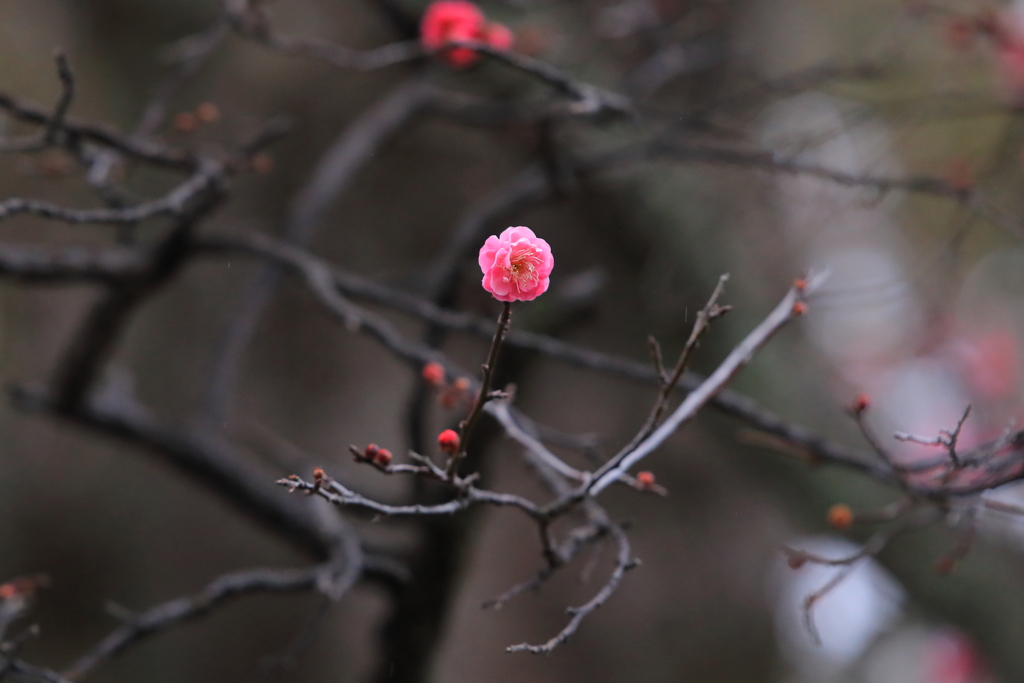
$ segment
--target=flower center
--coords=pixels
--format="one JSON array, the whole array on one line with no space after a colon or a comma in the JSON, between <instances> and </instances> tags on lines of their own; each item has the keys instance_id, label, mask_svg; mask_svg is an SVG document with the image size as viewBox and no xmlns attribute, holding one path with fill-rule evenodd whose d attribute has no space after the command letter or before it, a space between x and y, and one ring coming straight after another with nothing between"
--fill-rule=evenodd
<instances>
[{"instance_id":1,"label":"flower center","mask_svg":"<svg viewBox=\"0 0 1024 683\"><path fill-rule=\"evenodd\" d=\"M518 290L523 291L533 288L538 281L537 270L539 260L535 249L528 247L517 251L513 251L509 261L508 274L506 281L512 281Z\"/></svg>"}]
</instances>

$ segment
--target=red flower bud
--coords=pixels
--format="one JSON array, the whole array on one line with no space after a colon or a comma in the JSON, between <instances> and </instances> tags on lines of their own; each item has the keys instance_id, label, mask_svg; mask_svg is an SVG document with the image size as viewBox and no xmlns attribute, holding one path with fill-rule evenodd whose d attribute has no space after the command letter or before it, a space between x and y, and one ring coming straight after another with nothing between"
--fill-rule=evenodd
<instances>
[{"instance_id":1,"label":"red flower bud","mask_svg":"<svg viewBox=\"0 0 1024 683\"><path fill-rule=\"evenodd\" d=\"M197 117L191 112L180 112L173 117L173 127L180 132L189 133L195 130L199 124Z\"/></svg>"},{"instance_id":2,"label":"red flower bud","mask_svg":"<svg viewBox=\"0 0 1024 683\"><path fill-rule=\"evenodd\" d=\"M454 454L458 452L460 445L460 437L454 430L446 429L438 435L438 445L440 450L450 454Z\"/></svg>"},{"instance_id":3,"label":"red flower bud","mask_svg":"<svg viewBox=\"0 0 1024 683\"><path fill-rule=\"evenodd\" d=\"M799 301L793 304L792 311L792 315L797 316L803 315L807 312L808 308L805 302Z\"/></svg>"},{"instance_id":4,"label":"red flower bud","mask_svg":"<svg viewBox=\"0 0 1024 683\"><path fill-rule=\"evenodd\" d=\"M272 157L265 153L259 153L250 158L250 165L254 171L260 174L268 174L273 170L274 162Z\"/></svg>"},{"instance_id":5,"label":"red flower bud","mask_svg":"<svg viewBox=\"0 0 1024 683\"><path fill-rule=\"evenodd\" d=\"M390 451L386 449L379 449L373 457L373 461L379 466L386 467L392 462L392 455Z\"/></svg>"},{"instance_id":6,"label":"red flower bud","mask_svg":"<svg viewBox=\"0 0 1024 683\"><path fill-rule=\"evenodd\" d=\"M787 556L787 563L790 568L794 570L800 569L807 561L807 556L802 553L795 553L795 552Z\"/></svg>"},{"instance_id":7,"label":"red flower bud","mask_svg":"<svg viewBox=\"0 0 1024 683\"><path fill-rule=\"evenodd\" d=\"M651 489L655 484L655 477L653 473L649 471L640 471L636 477L637 481L640 486L645 489Z\"/></svg>"},{"instance_id":8,"label":"red flower bud","mask_svg":"<svg viewBox=\"0 0 1024 683\"><path fill-rule=\"evenodd\" d=\"M422 372L422 376L425 382L432 386L439 386L443 384L445 380L445 372L443 366L436 362L431 362L424 365Z\"/></svg>"},{"instance_id":9,"label":"red flower bud","mask_svg":"<svg viewBox=\"0 0 1024 683\"><path fill-rule=\"evenodd\" d=\"M829 525L838 530L843 530L848 528L853 524L854 518L852 510L846 504L835 504L828 510L827 518Z\"/></svg>"},{"instance_id":10,"label":"red flower bud","mask_svg":"<svg viewBox=\"0 0 1024 683\"><path fill-rule=\"evenodd\" d=\"M855 399L850 408L854 413L858 415L870 407L871 403L871 396L867 393L860 393Z\"/></svg>"},{"instance_id":11,"label":"red flower bud","mask_svg":"<svg viewBox=\"0 0 1024 683\"><path fill-rule=\"evenodd\" d=\"M363 452L363 457L368 460L374 461L381 450L378 445L371 443L366 446Z\"/></svg>"},{"instance_id":12,"label":"red flower bud","mask_svg":"<svg viewBox=\"0 0 1024 683\"><path fill-rule=\"evenodd\" d=\"M212 123L216 121L220 118L220 111L216 104L209 102L205 102L198 105L195 111L195 115L200 122L207 123Z\"/></svg>"}]
</instances>

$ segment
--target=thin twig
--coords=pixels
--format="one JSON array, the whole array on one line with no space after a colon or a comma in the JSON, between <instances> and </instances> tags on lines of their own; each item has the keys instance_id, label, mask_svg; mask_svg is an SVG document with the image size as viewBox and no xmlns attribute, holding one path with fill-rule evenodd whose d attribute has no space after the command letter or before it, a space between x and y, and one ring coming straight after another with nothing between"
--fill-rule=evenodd
<instances>
[{"instance_id":1,"label":"thin twig","mask_svg":"<svg viewBox=\"0 0 1024 683\"><path fill-rule=\"evenodd\" d=\"M607 601L618 587L627 570L637 567L638 563L631 555L631 550L627 535L620 527L613 525L608 530L618 543L619 550L615 567L608 580L598 593L589 601L583 605L575 608L571 608L567 611L572 617L567 625L554 637L545 643L537 645L524 643L507 647L507 652L530 652L536 654L548 654L561 644L567 641L575 634L583 620Z\"/></svg>"},{"instance_id":2,"label":"thin twig","mask_svg":"<svg viewBox=\"0 0 1024 683\"><path fill-rule=\"evenodd\" d=\"M459 447L449 460L446 470L450 476L456 474L459 464L465 456L469 439L486 403L491 400L491 386L499 352L510 325L512 308L512 302L504 301L488 354L487 359L482 367L482 377L477 395L469 415L459 426Z\"/></svg>"},{"instance_id":3,"label":"thin twig","mask_svg":"<svg viewBox=\"0 0 1024 683\"><path fill-rule=\"evenodd\" d=\"M622 453L611 459L595 473L593 482L583 489L588 496L596 496L640 460L654 450L682 425L692 419L702 407L732 379L736 373L748 364L757 350L771 339L778 330L799 314L795 312L795 305L820 285L823 276L818 276L807 282L804 287L793 287L765 320L746 337L705 381L701 386L693 390L669 418L631 451Z\"/></svg>"}]
</instances>

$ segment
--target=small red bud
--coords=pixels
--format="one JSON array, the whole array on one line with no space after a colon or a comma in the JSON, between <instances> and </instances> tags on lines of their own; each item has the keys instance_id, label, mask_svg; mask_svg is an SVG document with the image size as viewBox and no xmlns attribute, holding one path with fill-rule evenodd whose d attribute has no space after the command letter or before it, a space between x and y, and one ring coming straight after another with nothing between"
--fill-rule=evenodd
<instances>
[{"instance_id":1,"label":"small red bud","mask_svg":"<svg viewBox=\"0 0 1024 683\"><path fill-rule=\"evenodd\" d=\"M942 576L949 575L954 569L956 564L956 560L954 557L947 555L938 560L935 565L935 571Z\"/></svg>"},{"instance_id":2,"label":"small red bud","mask_svg":"<svg viewBox=\"0 0 1024 683\"><path fill-rule=\"evenodd\" d=\"M250 158L250 164L253 170L258 173L264 175L269 173L273 170L274 162L272 157L265 153L259 153Z\"/></svg>"},{"instance_id":3,"label":"small red bud","mask_svg":"<svg viewBox=\"0 0 1024 683\"><path fill-rule=\"evenodd\" d=\"M828 510L827 518L829 525L838 530L844 530L848 528L853 524L854 518L852 510L846 504L835 504Z\"/></svg>"},{"instance_id":4,"label":"small red bud","mask_svg":"<svg viewBox=\"0 0 1024 683\"><path fill-rule=\"evenodd\" d=\"M363 452L363 457L368 460L375 460L381 449L377 444L371 443L366 446Z\"/></svg>"},{"instance_id":5,"label":"small red bud","mask_svg":"<svg viewBox=\"0 0 1024 683\"><path fill-rule=\"evenodd\" d=\"M180 132L187 133L194 131L198 127L199 122L196 116L191 112L180 112L173 117L173 127Z\"/></svg>"},{"instance_id":6,"label":"small red bud","mask_svg":"<svg viewBox=\"0 0 1024 683\"><path fill-rule=\"evenodd\" d=\"M446 429L439 434L438 439L438 445L440 450L450 454L454 454L458 452L460 445L460 437L454 430Z\"/></svg>"},{"instance_id":7,"label":"small red bud","mask_svg":"<svg viewBox=\"0 0 1024 683\"><path fill-rule=\"evenodd\" d=\"M793 303L792 312L793 316L799 316L803 315L807 312L808 308L806 303L800 301Z\"/></svg>"},{"instance_id":8,"label":"small red bud","mask_svg":"<svg viewBox=\"0 0 1024 683\"><path fill-rule=\"evenodd\" d=\"M799 278L793 281L793 286L796 290L801 292L805 291L807 286L807 282L805 278Z\"/></svg>"},{"instance_id":9,"label":"small red bud","mask_svg":"<svg viewBox=\"0 0 1024 683\"><path fill-rule=\"evenodd\" d=\"M787 559L787 563L790 568L794 570L799 569L806 564L808 557L802 553L793 553L788 555Z\"/></svg>"},{"instance_id":10,"label":"small red bud","mask_svg":"<svg viewBox=\"0 0 1024 683\"><path fill-rule=\"evenodd\" d=\"M195 111L195 115L202 123L211 123L217 121L220 117L220 111L217 105L211 102L205 102L198 105Z\"/></svg>"},{"instance_id":11,"label":"small red bud","mask_svg":"<svg viewBox=\"0 0 1024 683\"><path fill-rule=\"evenodd\" d=\"M850 408L854 413L859 415L870 407L871 403L871 396L867 393L859 393L851 405Z\"/></svg>"},{"instance_id":12,"label":"small red bud","mask_svg":"<svg viewBox=\"0 0 1024 683\"><path fill-rule=\"evenodd\" d=\"M943 33L945 41L949 46L955 49L963 50L971 46L972 40L978 28L972 19L965 17L953 17L948 19L943 28Z\"/></svg>"},{"instance_id":13,"label":"small red bud","mask_svg":"<svg viewBox=\"0 0 1024 683\"><path fill-rule=\"evenodd\" d=\"M655 477L653 473L649 471L642 471L637 474L636 478L639 485L644 489L651 489L655 484Z\"/></svg>"},{"instance_id":14,"label":"small red bud","mask_svg":"<svg viewBox=\"0 0 1024 683\"><path fill-rule=\"evenodd\" d=\"M966 160L962 158L954 158L947 163L944 174L946 183L953 189L960 192L966 192L972 189L975 184L975 180L970 168Z\"/></svg>"},{"instance_id":15,"label":"small red bud","mask_svg":"<svg viewBox=\"0 0 1024 683\"><path fill-rule=\"evenodd\" d=\"M460 393L454 391L449 388L444 391L439 395L438 399L440 403L445 409L450 410L454 409L458 404L461 399Z\"/></svg>"},{"instance_id":16,"label":"small red bud","mask_svg":"<svg viewBox=\"0 0 1024 683\"><path fill-rule=\"evenodd\" d=\"M373 458L373 461L378 465L386 467L392 462L392 455L390 451L386 449L379 449Z\"/></svg>"},{"instance_id":17,"label":"small red bud","mask_svg":"<svg viewBox=\"0 0 1024 683\"><path fill-rule=\"evenodd\" d=\"M464 377L459 377L452 384L444 389L439 396L439 400L442 406L447 409L453 409L465 398L470 384L468 379Z\"/></svg>"},{"instance_id":18,"label":"small red bud","mask_svg":"<svg viewBox=\"0 0 1024 683\"><path fill-rule=\"evenodd\" d=\"M423 366L422 372L422 376L425 382L432 386L441 386L445 380L445 372L443 366L436 362L430 362Z\"/></svg>"}]
</instances>

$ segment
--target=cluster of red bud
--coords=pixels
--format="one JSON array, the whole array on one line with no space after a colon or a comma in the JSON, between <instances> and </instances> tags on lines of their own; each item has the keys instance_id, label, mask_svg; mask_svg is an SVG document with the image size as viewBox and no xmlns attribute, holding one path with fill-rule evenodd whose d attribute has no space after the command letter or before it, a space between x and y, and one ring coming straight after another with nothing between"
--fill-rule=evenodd
<instances>
[{"instance_id":1,"label":"cluster of red bud","mask_svg":"<svg viewBox=\"0 0 1024 683\"><path fill-rule=\"evenodd\" d=\"M791 311L792 316L801 316L807 313L808 307L806 303L802 301L798 301L793 304ZM804 278L799 278L793 281L793 286L799 293L804 293L807 287L807 280Z\"/></svg>"},{"instance_id":2,"label":"cluster of red bud","mask_svg":"<svg viewBox=\"0 0 1024 683\"><path fill-rule=\"evenodd\" d=\"M220 111L216 104L209 102L200 103L193 111L183 111L176 114L173 119L173 127L178 131L184 133L190 133L194 131L202 124L209 124L217 121L220 117Z\"/></svg>"},{"instance_id":3,"label":"cluster of red bud","mask_svg":"<svg viewBox=\"0 0 1024 683\"><path fill-rule=\"evenodd\" d=\"M976 37L987 38L997 42L1008 40L1007 30L999 15L990 8L985 8L975 14L953 14L946 19L943 27L944 39L950 47L961 50L970 48Z\"/></svg>"},{"instance_id":4,"label":"cluster of red bud","mask_svg":"<svg viewBox=\"0 0 1024 683\"><path fill-rule=\"evenodd\" d=\"M356 456L357 460L367 461L382 467L386 467L390 465L393 457L391 452L387 449L379 447L377 444L369 443L361 452L357 449L353 448L353 452Z\"/></svg>"},{"instance_id":5,"label":"cluster of red bud","mask_svg":"<svg viewBox=\"0 0 1024 683\"><path fill-rule=\"evenodd\" d=\"M0 585L0 600L8 600L14 598L25 598L30 597L36 593L39 589L50 585L50 577L44 574L29 576L15 578Z\"/></svg>"},{"instance_id":6,"label":"cluster of red bud","mask_svg":"<svg viewBox=\"0 0 1024 683\"><path fill-rule=\"evenodd\" d=\"M222 117L219 107L211 102L203 102L196 106L195 110L178 112L173 118L172 127L179 132L188 134L194 132L202 125L214 123ZM249 168L260 174L267 174L273 169L274 163L272 158L263 151L255 154L248 159Z\"/></svg>"},{"instance_id":7,"label":"cluster of red bud","mask_svg":"<svg viewBox=\"0 0 1024 683\"><path fill-rule=\"evenodd\" d=\"M457 378L451 384L447 383L445 370L442 365L436 362L429 362L422 368L422 377L428 386L438 390L438 401L446 409L451 410L471 398L469 390L470 384L468 379L463 377Z\"/></svg>"}]
</instances>

